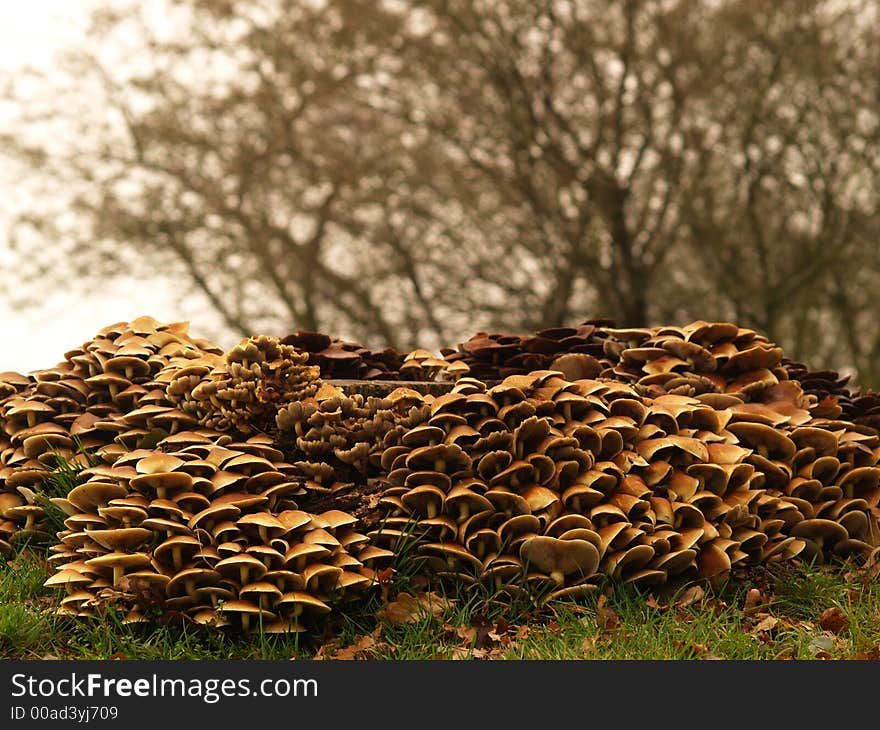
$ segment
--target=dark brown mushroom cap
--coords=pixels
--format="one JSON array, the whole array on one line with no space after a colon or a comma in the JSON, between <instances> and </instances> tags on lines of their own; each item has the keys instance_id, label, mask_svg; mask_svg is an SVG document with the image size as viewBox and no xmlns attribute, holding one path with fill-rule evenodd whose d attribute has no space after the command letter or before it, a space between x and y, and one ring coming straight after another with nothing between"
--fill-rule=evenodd
<instances>
[{"instance_id":1,"label":"dark brown mushroom cap","mask_svg":"<svg viewBox=\"0 0 880 730\"><path fill-rule=\"evenodd\" d=\"M599 564L599 553L595 545L585 540L565 540L544 536L536 536L524 541L520 548L520 557L528 565L533 565L547 575L559 585L564 585L567 576L571 575L578 579L588 578L596 572Z\"/></svg>"}]
</instances>

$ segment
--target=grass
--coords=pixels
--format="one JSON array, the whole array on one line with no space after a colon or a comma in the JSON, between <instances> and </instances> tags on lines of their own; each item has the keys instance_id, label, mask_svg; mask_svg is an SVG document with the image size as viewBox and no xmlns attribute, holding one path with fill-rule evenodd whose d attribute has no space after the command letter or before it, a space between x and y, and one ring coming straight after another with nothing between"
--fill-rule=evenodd
<instances>
[{"instance_id":1,"label":"grass","mask_svg":"<svg viewBox=\"0 0 880 730\"><path fill-rule=\"evenodd\" d=\"M54 616L59 592L41 587L49 571L44 552L30 548L8 563L0 563L0 658L150 659L286 659L331 658L420 659L487 658L500 659L812 659L875 658L880 655L880 591L868 569L851 566L811 566L795 564L753 571L715 587L689 585L653 594L609 583L581 601L552 603L537 611L525 604L509 610L491 603L484 594L470 589L451 596L428 592L405 562L382 592L377 591L321 627L317 638L280 637L261 634L244 635L205 630L170 616L164 625L123 625L118 615L110 611L99 621L84 621Z\"/></svg>"}]
</instances>

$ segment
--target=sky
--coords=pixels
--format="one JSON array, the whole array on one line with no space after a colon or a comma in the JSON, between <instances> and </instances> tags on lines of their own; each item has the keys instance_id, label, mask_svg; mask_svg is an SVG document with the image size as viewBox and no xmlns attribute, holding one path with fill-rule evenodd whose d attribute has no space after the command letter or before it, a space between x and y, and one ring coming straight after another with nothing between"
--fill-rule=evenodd
<instances>
[{"instance_id":1,"label":"sky","mask_svg":"<svg viewBox=\"0 0 880 730\"><path fill-rule=\"evenodd\" d=\"M15 199L14 180L0 178L0 372L10 370L24 372L53 366L63 358L63 353L80 345L106 325L148 314L161 321L190 320L192 335L210 336L188 312L182 311L180 301L164 282L147 277L138 282L122 281L107 284L98 291L85 296L81 293L55 289L40 292L39 303L13 310L7 300L5 287L13 286L14 268L10 261L7 236L9 218L13 212L9 201ZM90 10L97 4L96 0L0 0L0 81L28 65L50 70L54 54L67 45L87 42L86 28ZM220 342L225 346L233 343Z\"/></svg>"}]
</instances>

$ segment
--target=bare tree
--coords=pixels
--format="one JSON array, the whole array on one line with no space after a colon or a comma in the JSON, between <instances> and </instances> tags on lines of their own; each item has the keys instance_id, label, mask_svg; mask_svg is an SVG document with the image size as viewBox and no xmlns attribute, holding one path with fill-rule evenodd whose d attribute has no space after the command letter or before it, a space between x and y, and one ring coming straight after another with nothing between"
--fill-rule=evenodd
<instances>
[{"instance_id":1,"label":"bare tree","mask_svg":"<svg viewBox=\"0 0 880 730\"><path fill-rule=\"evenodd\" d=\"M484 328L531 329L604 315L628 324L730 317L781 340L796 357L858 369L864 383L880 378L869 291L880 279L876 250L878 162L877 17L872 2L701 0L313 0L166 0L167 17L132 11L97 16L92 54L80 49L70 60L74 83L40 102L12 90L30 131L5 137L6 147L34 165L35 179L50 187L25 218L33 235L51 236L83 270L105 274L134 250L200 290L232 331L323 329L377 343L438 346ZM46 137L60 122L68 137Z\"/></svg>"}]
</instances>

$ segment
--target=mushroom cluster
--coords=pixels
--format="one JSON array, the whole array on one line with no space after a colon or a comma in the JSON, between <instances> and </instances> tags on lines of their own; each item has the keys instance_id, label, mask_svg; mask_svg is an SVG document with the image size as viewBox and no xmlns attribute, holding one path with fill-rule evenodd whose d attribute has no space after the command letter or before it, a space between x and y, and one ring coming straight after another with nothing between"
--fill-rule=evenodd
<instances>
[{"instance_id":1,"label":"mushroom cluster","mask_svg":"<svg viewBox=\"0 0 880 730\"><path fill-rule=\"evenodd\" d=\"M182 612L200 624L215 626L235 625L247 630L259 627L268 632L303 632L309 616L328 613L333 602L356 596L372 583L374 566L392 555L369 544L368 538L354 529L357 518L335 509L313 514L300 510L295 500L306 491L295 466L284 461L281 453L261 435L236 443L227 435L180 434L159 445L166 450L134 450L109 465L88 468L80 474L81 483L65 497L52 500L68 515L50 560L58 569L45 585L66 587L67 595L61 600L61 613L89 617L108 605L126 611L126 622L146 621L145 610L156 605Z\"/></svg>"},{"instance_id":2,"label":"mushroom cluster","mask_svg":"<svg viewBox=\"0 0 880 730\"><path fill-rule=\"evenodd\" d=\"M295 463L310 478L307 484L312 491L331 492L354 480L363 481L374 475L378 466L379 451L385 435L399 419L400 411L394 407L401 401L394 393L390 398L363 397L359 393L348 397L338 388L325 384L316 392L315 396L288 404L277 413L278 443L281 448L303 458Z\"/></svg>"},{"instance_id":3,"label":"mushroom cluster","mask_svg":"<svg viewBox=\"0 0 880 730\"><path fill-rule=\"evenodd\" d=\"M401 380L399 372L404 358L398 351L390 347L379 351L373 351L362 345L334 338L322 333L306 331L299 331L281 339L282 344L294 347L309 354L309 362L319 367L321 377L325 379L354 380Z\"/></svg>"},{"instance_id":4,"label":"mushroom cluster","mask_svg":"<svg viewBox=\"0 0 880 730\"><path fill-rule=\"evenodd\" d=\"M86 466L69 496L52 500L67 516L51 559L58 569L46 584L67 587L62 612L87 617L107 605L120 606L134 622L153 604L176 609L202 624L298 632L339 601L358 596L374 582L375 572L413 537L429 577L469 584L483 583L502 600L518 595L573 596L593 591L600 575L638 584L726 575L733 566L802 557L812 560L867 554L880 546L880 437L876 429L880 398L873 393L849 393L837 373L815 373L783 359L781 349L756 332L725 323L696 322L684 327L617 329L602 320L540 332L531 337L479 335L441 359L424 350L386 357L314 333L245 339L226 354L207 341L191 338L184 323L162 324L146 317L110 326L49 370L0 376L0 551L48 530L37 495L59 456ZM378 398L349 393L319 376L355 374L368 379L450 380L442 395L424 394L404 383Z\"/></svg>"},{"instance_id":5,"label":"mushroom cluster","mask_svg":"<svg viewBox=\"0 0 880 730\"><path fill-rule=\"evenodd\" d=\"M106 451L108 459L138 445L155 433L170 433L197 425L195 419L177 410L164 394L170 374L192 361L220 356L222 349L206 340L189 337L186 323L161 324L148 316L129 322L117 323L104 328L91 340L66 353L63 361L54 367L35 371L26 376L5 372L0 379L0 423L3 432L0 455L0 538L14 542L48 537L43 526L43 509L35 500L59 458L85 465L84 451Z\"/></svg>"},{"instance_id":6,"label":"mushroom cluster","mask_svg":"<svg viewBox=\"0 0 880 730\"><path fill-rule=\"evenodd\" d=\"M231 431L243 433L264 432L272 428L278 411L286 405L315 395L320 385L320 371L317 365L308 365L309 355L289 345L282 344L278 338L261 335L244 339L227 353L222 362L213 367L207 359L203 358L175 372L167 388L167 397L179 406L180 410L196 419L203 426L221 431Z\"/></svg>"},{"instance_id":7,"label":"mushroom cluster","mask_svg":"<svg viewBox=\"0 0 880 730\"><path fill-rule=\"evenodd\" d=\"M502 591L544 586L552 597L592 591L598 573L628 582L661 583L673 577L712 577L727 573L735 564L787 559L799 554L820 561L836 555L866 554L880 543L877 527L880 474L880 439L873 430L839 421L814 419L799 404L804 394L791 382L768 404L746 404L733 394L643 396L636 387L607 380L583 379L568 382L558 371L538 371L525 376L511 376L488 390L470 379L461 380L449 395L427 399L428 419L405 432L388 432L381 459L386 485L380 502L387 510L387 520L369 535L379 545L394 549L408 534L417 536L432 574L461 582L488 581Z\"/></svg>"},{"instance_id":8,"label":"mushroom cluster","mask_svg":"<svg viewBox=\"0 0 880 730\"><path fill-rule=\"evenodd\" d=\"M526 374L532 371L560 367L553 362L563 355L578 354L585 356L580 359L578 377L595 377L604 369L611 367L612 363L605 358L603 342L608 336L603 328L613 323L605 320L588 320L574 327L559 327L540 331L533 335L526 335L480 332L455 348L446 348L442 351L446 360L457 368L462 368L455 363L466 364L468 374L485 382L498 381L510 375ZM579 360L569 358L569 363Z\"/></svg>"}]
</instances>

